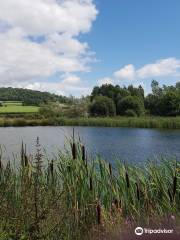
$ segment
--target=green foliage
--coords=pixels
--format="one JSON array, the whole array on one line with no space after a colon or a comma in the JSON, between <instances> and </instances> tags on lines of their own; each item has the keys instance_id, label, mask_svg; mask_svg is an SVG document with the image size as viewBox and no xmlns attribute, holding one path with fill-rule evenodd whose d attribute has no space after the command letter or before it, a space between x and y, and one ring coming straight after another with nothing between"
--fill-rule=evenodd
<instances>
[{"instance_id":1,"label":"green foliage","mask_svg":"<svg viewBox=\"0 0 180 240\"><path fill-rule=\"evenodd\" d=\"M124 98L118 102L117 107L117 111L119 115L125 115L127 110L131 109L132 110L139 116L143 114L144 110L144 107L142 102L138 97L132 96L128 96Z\"/></svg>"},{"instance_id":2,"label":"green foliage","mask_svg":"<svg viewBox=\"0 0 180 240\"><path fill-rule=\"evenodd\" d=\"M160 115L165 116L175 116L180 115L180 91L172 91L170 90L168 91L160 97L158 107Z\"/></svg>"},{"instance_id":3,"label":"green foliage","mask_svg":"<svg viewBox=\"0 0 180 240\"><path fill-rule=\"evenodd\" d=\"M26 89L16 88L12 88L8 87L10 88L0 88L0 101L19 101L23 102L24 105L39 105L43 103L46 103L50 101L58 101L64 103L69 101L69 99L65 97L61 96L60 96L46 92L43 92Z\"/></svg>"},{"instance_id":4,"label":"green foliage","mask_svg":"<svg viewBox=\"0 0 180 240\"><path fill-rule=\"evenodd\" d=\"M125 115L129 117L137 117L137 115L135 111L131 109L127 109L125 112Z\"/></svg>"},{"instance_id":5,"label":"green foliage","mask_svg":"<svg viewBox=\"0 0 180 240\"><path fill-rule=\"evenodd\" d=\"M128 227L146 223L147 227L150 220L152 224L171 223L171 216L173 215L175 219L173 227L178 224L180 207L179 203L180 185L180 177L179 173L180 163L174 159L167 160L162 158L156 161L149 161L140 167L123 163L119 161L113 166L109 163L105 161L99 156L87 161L86 150L81 144L71 139L70 146L66 146L65 151L60 151L56 158L46 161L42 154L39 140L37 140L36 152L35 156L31 155L27 155L24 145L22 144L20 159L15 159L21 163L18 168L12 166L9 161L5 166L1 161L0 168L0 239L4 240L8 239L24 239L29 240L42 239L46 240L55 239L69 240L76 239L100 239L101 229L104 233L111 229L123 229L126 222Z\"/></svg>"},{"instance_id":6,"label":"green foliage","mask_svg":"<svg viewBox=\"0 0 180 240\"><path fill-rule=\"evenodd\" d=\"M144 90L142 86L134 87L131 85L127 87L114 86L110 84L106 84L99 87L94 88L91 94L91 102L98 96L104 96L112 99L116 107L116 111L118 115L125 115L126 110L130 109L134 111L138 116L142 115L144 112L144 105L145 107L146 113L153 115L168 116L180 116L180 83L178 83L174 86L166 86L160 87L158 82L154 79L151 84L152 92L145 97L144 94ZM96 103L96 108L98 107Z\"/></svg>"},{"instance_id":7,"label":"green foliage","mask_svg":"<svg viewBox=\"0 0 180 240\"><path fill-rule=\"evenodd\" d=\"M90 107L90 112L92 116L115 116L116 114L116 110L115 105L112 99L108 97L104 96L97 96L92 103Z\"/></svg>"},{"instance_id":8,"label":"green foliage","mask_svg":"<svg viewBox=\"0 0 180 240\"><path fill-rule=\"evenodd\" d=\"M145 105L146 109L150 112L150 114L165 116L179 116L180 114L180 90L179 83L176 83L176 86L166 86L164 85L161 89L159 86L158 82L153 80L152 85L151 83L152 89L152 94L150 94L146 97L145 101Z\"/></svg>"},{"instance_id":9,"label":"green foliage","mask_svg":"<svg viewBox=\"0 0 180 240\"><path fill-rule=\"evenodd\" d=\"M72 118L83 117L87 117L88 113L88 108L89 102L84 99L80 99L82 100L76 101L72 104L61 104L57 102L55 103L51 103L44 105L41 106L39 110L40 115L46 118L52 118L65 117Z\"/></svg>"},{"instance_id":10,"label":"green foliage","mask_svg":"<svg viewBox=\"0 0 180 240\"><path fill-rule=\"evenodd\" d=\"M113 127L129 127L148 128L152 128L173 129L180 129L180 117L92 117L78 117L74 118L64 117L49 117L45 118L41 116L37 115L38 116L32 117L27 115L26 118L17 116L12 118L7 117L5 118L0 118L0 127L17 126L90 126Z\"/></svg>"}]
</instances>

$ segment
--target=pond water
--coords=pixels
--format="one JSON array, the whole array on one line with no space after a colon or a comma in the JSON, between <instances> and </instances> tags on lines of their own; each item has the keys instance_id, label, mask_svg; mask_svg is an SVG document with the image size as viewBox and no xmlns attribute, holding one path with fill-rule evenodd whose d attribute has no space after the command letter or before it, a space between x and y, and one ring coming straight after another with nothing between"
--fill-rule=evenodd
<instances>
[{"instance_id":1,"label":"pond water","mask_svg":"<svg viewBox=\"0 0 180 240\"><path fill-rule=\"evenodd\" d=\"M149 129L127 128L87 127L75 127L75 133L76 137L79 135L81 139L82 143L84 143L87 149L89 154L93 154L97 153L104 157L108 161L112 162L119 159L133 163L141 163L148 159L163 155L167 157L170 156L176 157L180 160L180 130L165 130ZM73 127L9 127L5 128L0 128L0 144L3 151L3 159L12 158L12 153L17 155L20 151L22 140L27 146L27 153L35 152L36 138L39 137L42 148L46 149L46 154L50 157L58 152L58 149L64 149L64 144L68 142L68 137L72 136L73 131Z\"/></svg>"}]
</instances>

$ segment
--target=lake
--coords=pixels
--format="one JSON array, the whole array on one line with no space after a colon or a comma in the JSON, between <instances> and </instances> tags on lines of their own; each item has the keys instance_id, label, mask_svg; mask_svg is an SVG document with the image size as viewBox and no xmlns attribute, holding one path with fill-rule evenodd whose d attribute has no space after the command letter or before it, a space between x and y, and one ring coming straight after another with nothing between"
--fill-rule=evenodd
<instances>
[{"instance_id":1,"label":"lake","mask_svg":"<svg viewBox=\"0 0 180 240\"><path fill-rule=\"evenodd\" d=\"M127 128L118 128L96 127L75 127L75 133L76 137L80 136L82 143L85 144L89 154L93 154L98 153L106 159L112 162L116 159L120 159L132 163L141 163L148 159L163 155L164 156L175 156L180 160L180 130L165 130L149 129ZM12 158L12 153L18 154L20 151L22 140L27 144L27 153L35 152L36 138L39 137L42 148L45 148L47 155L51 156L64 148L64 144L68 142L67 138L73 134L73 127L8 127L6 128L0 128L0 144L3 150L3 159Z\"/></svg>"}]
</instances>

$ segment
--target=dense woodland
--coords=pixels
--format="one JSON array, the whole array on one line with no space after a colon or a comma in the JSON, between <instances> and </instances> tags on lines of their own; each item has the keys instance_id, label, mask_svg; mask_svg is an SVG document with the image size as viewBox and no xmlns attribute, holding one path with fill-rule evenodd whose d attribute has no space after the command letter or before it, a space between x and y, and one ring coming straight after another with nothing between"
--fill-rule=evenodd
<instances>
[{"instance_id":1,"label":"dense woodland","mask_svg":"<svg viewBox=\"0 0 180 240\"><path fill-rule=\"evenodd\" d=\"M152 89L152 93L145 96L144 89L140 86L136 88L131 85L127 87L114 86L110 84L103 85L100 87L94 87L91 95L91 99L90 112L93 116L113 116L117 115L134 116L140 116L146 114L150 115L169 116L176 116L180 115L180 81L174 86L169 86L163 85L163 87L160 87L157 81L153 80L151 84Z\"/></svg>"},{"instance_id":2,"label":"dense woodland","mask_svg":"<svg viewBox=\"0 0 180 240\"><path fill-rule=\"evenodd\" d=\"M8 87L10 88L0 88L0 101L19 101L23 102L24 105L35 105L37 106L41 104L45 104L49 102L53 102L57 101L62 103L66 103L70 100L66 97L57 95L46 92L37 91L26 89L18 88L14 88Z\"/></svg>"}]
</instances>

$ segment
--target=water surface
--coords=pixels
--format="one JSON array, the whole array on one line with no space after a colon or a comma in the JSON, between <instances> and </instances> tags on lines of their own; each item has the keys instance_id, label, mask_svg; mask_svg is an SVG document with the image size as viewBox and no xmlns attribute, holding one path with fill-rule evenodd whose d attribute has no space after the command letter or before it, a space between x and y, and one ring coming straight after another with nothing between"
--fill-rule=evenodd
<instances>
[{"instance_id":1,"label":"water surface","mask_svg":"<svg viewBox=\"0 0 180 240\"><path fill-rule=\"evenodd\" d=\"M140 163L150 158L163 155L164 156L175 156L180 159L180 130L165 130L149 129L127 128L118 128L96 127L75 127L75 134L80 136L82 141L88 149L88 152L92 154L97 153L101 155L110 162L117 158L133 163ZM17 154L20 150L22 140L26 143L28 152L30 153L35 151L36 139L39 136L42 147L46 149L47 154L50 156L57 153L59 149L63 149L64 145L67 141L67 137L72 136L73 127L8 127L6 128L0 128L0 145L4 146L3 149L4 158L12 158L12 153Z\"/></svg>"}]
</instances>

